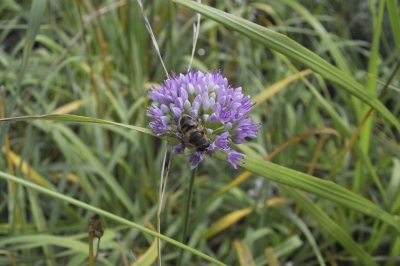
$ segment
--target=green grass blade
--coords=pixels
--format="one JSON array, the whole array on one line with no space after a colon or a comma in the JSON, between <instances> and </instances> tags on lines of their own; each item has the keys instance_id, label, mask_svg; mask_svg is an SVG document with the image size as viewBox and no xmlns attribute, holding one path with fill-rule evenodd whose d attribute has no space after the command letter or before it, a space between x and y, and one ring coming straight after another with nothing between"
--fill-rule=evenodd
<instances>
[{"instance_id":1,"label":"green grass blade","mask_svg":"<svg viewBox=\"0 0 400 266\"><path fill-rule=\"evenodd\" d=\"M289 58L302 64L306 67L321 75L325 78L339 85L348 92L372 107L400 130L400 122L378 99L371 94L365 91L363 86L352 78L349 74L342 71L330 64L319 56L285 36L241 18L221 11L217 9L190 1L180 0L173 1L193 10L245 36L271 49L283 54Z\"/></svg>"},{"instance_id":2,"label":"green grass blade","mask_svg":"<svg viewBox=\"0 0 400 266\"><path fill-rule=\"evenodd\" d=\"M399 35L400 29L400 21L399 10L398 1L394 0L386 0L387 7L392 31L396 46L397 53L397 57L400 58L400 33Z\"/></svg>"},{"instance_id":3,"label":"green grass blade","mask_svg":"<svg viewBox=\"0 0 400 266\"><path fill-rule=\"evenodd\" d=\"M30 12L28 22L28 26L24 45L23 52L23 56L21 65L21 69L19 73L19 76L17 80L17 87L18 91L21 85L23 77L29 56L31 52L35 39L40 27L46 2L45 0L39 0L37 1L33 1Z\"/></svg>"},{"instance_id":4,"label":"green grass blade","mask_svg":"<svg viewBox=\"0 0 400 266\"><path fill-rule=\"evenodd\" d=\"M332 57L333 60L340 70L344 71L346 73L350 73L350 69L343 55L329 33L324 27L322 23L318 21L318 19L313 15L310 12L307 8L297 1L289 0L283 0L282 2L288 5L301 15L313 28L321 39L323 45L326 46L329 51L329 53Z\"/></svg>"},{"instance_id":5,"label":"green grass blade","mask_svg":"<svg viewBox=\"0 0 400 266\"><path fill-rule=\"evenodd\" d=\"M28 197L31 209L31 213L33 217L34 222L38 230L38 231L43 232L47 230L47 225L46 220L43 214L43 211L40 205L39 199L37 195L36 191L28 191ZM41 247L46 258L46 265L50 266L55 264L53 247L46 243L46 244L41 243Z\"/></svg>"},{"instance_id":6,"label":"green grass blade","mask_svg":"<svg viewBox=\"0 0 400 266\"><path fill-rule=\"evenodd\" d=\"M310 193L337 203L359 212L375 217L391 225L400 233L400 222L395 220L392 216L381 208L368 200L332 182L324 180L284 167L249 156L246 156L246 162L243 167L245 169L256 174L277 182L283 184L306 191ZM98 119L72 115L43 115L41 116L31 116L0 119L0 122L9 121L23 121L39 119L44 120L83 122L103 124L108 124L120 126L128 128L154 136L154 134L151 130L139 127ZM221 152L217 152L212 156L221 160L226 161L226 155ZM177 143L177 139L164 136L160 138Z\"/></svg>"},{"instance_id":7,"label":"green grass blade","mask_svg":"<svg viewBox=\"0 0 400 266\"><path fill-rule=\"evenodd\" d=\"M295 189L286 187L285 189L296 202L301 205L302 208L315 219L315 220L323 229L325 231L336 240L348 251L353 255L358 258L362 265L377 265L372 259L370 255L358 244L354 241L350 235L337 223L330 218L326 213L316 205L308 200L307 198L300 194L300 192Z\"/></svg>"},{"instance_id":8,"label":"green grass blade","mask_svg":"<svg viewBox=\"0 0 400 266\"><path fill-rule=\"evenodd\" d=\"M20 90L28 59L32 49L35 39L40 27L46 2L45 0L40 0L36 1L33 1L29 15L28 21L28 25L23 51L21 66L19 70L17 81L16 91L18 96ZM11 114L15 107L17 97L13 97L8 104L5 105L5 110L6 114ZM0 129L0 146L3 146L3 142L5 135L8 130L8 125Z\"/></svg>"},{"instance_id":9,"label":"green grass blade","mask_svg":"<svg viewBox=\"0 0 400 266\"><path fill-rule=\"evenodd\" d=\"M332 182L317 178L307 174L303 173L249 156L246 156L245 165L244 163L243 168L257 175L259 175L279 183L303 190L318 196L332 201L356 211L375 217L391 225L400 233L400 222L394 219L394 217L375 204L351 191L344 188ZM217 151L214 156L219 159L225 160L225 154Z\"/></svg>"},{"instance_id":10,"label":"green grass blade","mask_svg":"<svg viewBox=\"0 0 400 266\"><path fill-rule=\"evenodd\" d=\"M312 234L306 223L296 215L294 213L287 211L285 211L285 216L289 218L302 232L305 236L310 244L320 265L321 266L326 266L322 255L319 247L316 241L316 240ZM288 191L294 191L296 190L286 187L285 190ZM297 202L298 204L302 204L298 201ZM292 193L291 196L293 196ZM310 210L305 210L308 211Z\"/></svg>"},{"instance_id":11,"label":"green grass blade","mask_svg":"<svg viewBox=\"0 0 400 266\"><path fill-rule=\"evenodd\" d=\"M382 26L384 6L384 2L382 0L379 4L379 8L376 16L373 20L374 26L374 33L370 56L368 64L368 72L376 77L378 75L379 61L379 53L380 41L382 30ZM363 153L368 154L372 133L373 124L374 120L372 116L370 116L365 123L360 133L360 148L362 149ZM365 172L371 172L369 171L365 171L362 160L357 161L355 176L353 180L353 191L357 193L362 189L363 179ZM366 87L368 91L374 95L377 95L377 81L369 76L366 82ZM361 115L365 116L369 110L369 106L363 106ZM379 188L382 194L382 186L378 185ZM372 14L373 17L376 14ZM374 180L378 180L375 177Z\"/></svg>"},{"instance_id":12,"label":"green grass blade","mask_svg":"<svg viewBox=\"0 0 400 266\"><path fill-rule=\"evenodd\" d=\"M101 216L106 217L119 223L137 229L142 232L159 238L169 243L178 247L186 250L194 254L218 265L227 265L207 255L181 243L175 240L158 233L142 226L108 212L67 196L58 193L47 189L35 184L1 171L0 172L0 177L8 181L14 182L23 186L34 190L41 193L60 200L77 206L87 210L95 213Z\"/></svg>"}]
</instances>

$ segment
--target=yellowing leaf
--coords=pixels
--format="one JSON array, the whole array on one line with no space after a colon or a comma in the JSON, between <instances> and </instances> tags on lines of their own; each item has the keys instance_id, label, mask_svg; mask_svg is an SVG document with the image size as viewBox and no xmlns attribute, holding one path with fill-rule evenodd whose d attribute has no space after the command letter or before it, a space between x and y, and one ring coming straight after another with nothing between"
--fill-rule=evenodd
<instances>
[{"instance_id":1,"label":"yellowing leaf","mask_svg":"<svg viewBox=\"0 0 400 266\"><path fill-rule=\"evenodd\" d=\"M71 173L67 173L67 180L72 183L79 185L80 183L79 179L75 174ZM55 173L52 175L59 179L61 179L63 176L63 174L61 173Z\"/></svg>"},{"instance_id":2,"label":"yellowing leaf","mask_svg":"<svg viewBox=\"0 0 400 266\"><path fill-rule=\"evenodd\" d=\"M22 161L20 157L10 150L9 149L7 153L6 150L3 146L2 151L6 156L8 156L15 167L21 167L21 171L33 181L38 184L46 188L51 188L47 181L42 177L33 169L32 169L26 161Z\"/></svg>"},{"instance_id":3,"label":"yellowing leaf","mask_svg":"<svg viewBox=\"0 0 400 266\"><path fill-rule=\"evenodd\" d=\"M314 72L310 69L306 69L289 77L278 82L272 85L268 88L264 90L252 98L252 101L256 103L255 107L280 91L291 83L299 79L300 78L310 74Z\"/></svg>"},{"instance_id":4,"label":"yellowing leaf","mask_svg":"<svg viewBox=\"0 0 400 266\"><path fill-rule=\"evenodd\" d=\"M82 105L83 101L84 100L75 100L77 101L73 101L62 106L53 111L51 114L67 114L72 112L79 108Z\"/></svg>"},{"instance_id":5,"label":"yellowing leaf","mask_svg":"<svg viewBox=\"0 0 400 266\"><path fill-rule=\"evenodd\" d=\"M217 234L225 229L238 221L248 214L252 212L252 208L245 208L245 209L234 211L218 220L214 223L211 226L205 233L202 238L209 238Z\"/></svg>"},{"instance_id":6,"label":"yellowing leaf","mask_svg":"<svg viewBox=\"0 0 400 266\"><path fill-rule=\"evenodd\" d=\"M265 253L268 263L269 266L280 266L280 264L276 256L275 257L274 249L272 247L268 247L265 249Z\"/></svg>"},{"instance_id":7,"label":"yellowing leaf","mask_svg":"<svg viewBox=\"0 0 400 266\"><path fill-rule=\"evenodd\" d=\"M243 241L237 240L236 239L233 243L234 247L235 248L238 255L240 265L245 266L254 266L255 264L254 262L251 254L250 251Z\"/></svg>"},{"instance_id":8,"label":"yellowing leaf","mask_svg":"<svg viewBox=\"0 0 400 266\"><path fill-rule=\"evenodd\" d=\"M134 263L130 265L132 266L148 266L153 265L158 256L157 247L157 238L154 238L154 239L151 245L146 251L146 252L139 256L138 260Z\"/></svg>"},{"instance_id":9,"label":"yellowing leaf","mask_svg":"<svg viewBox=\"0 0 400 266\"><path fill-rule=\"evenodd\" d=\"M230 213L224 216L211 225L208 230L204 233L203 238L207 239L217 234L234 224L247 215L252 212L252 208L247 208L239 210ZM282 203L286 201L286 198L280 197L276 197L278 198L273 198L267 201L266 205L270 207ZM257 208L261 208L265 206L264 204L259 204Z\"/></svg>"}]
</instances>

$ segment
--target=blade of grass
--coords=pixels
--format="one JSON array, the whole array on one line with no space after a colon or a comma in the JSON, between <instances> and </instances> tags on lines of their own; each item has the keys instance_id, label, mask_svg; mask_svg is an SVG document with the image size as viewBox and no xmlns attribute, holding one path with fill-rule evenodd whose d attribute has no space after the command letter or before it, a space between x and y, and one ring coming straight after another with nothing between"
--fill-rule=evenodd
<instances>
[{"instance_id":1,"label":"blade of grass","mask_svg":"<svg viewBox=\"0 0 400 266\"><path fill-rule=\"evenodd\" d=\"M21 64L18 75L17 82L16 91L16 95L20 95L21 86L27 64L35 39L39 31L45 7L46 1L33 1L31 7L30 12L28 18L28 27L26 33ZM10 210L15 208L15 212L10 212L10 221L19 225L21 222L20 210L20 206L15 202L16 196L15 198L17 187L12 183L10 183L11 198L9 204ZM6 146L6 150L9 150L9 144L8 137L6 140L6 135L9 128L9 124L3 125L0 130L0 147L4 147L3 144L3 140ZM17 101L18 97L12 97L7 103L2 110L6 115L11 115L15 108ZM2 109L4 103L1 103Z\"/></svg>"},{"instance_id":2,"label":"blade of grass","mask_svg":"<svg viewBox=\"0 0 400 266\"><path fill-rule=\"evenodd\" d=\"M395 220L394 217L375 204L353 192L331 182L320 179L285 167L266 162L261 159L246 156L246 162L243 166L243 168L255 174L260 175L268 179L296 188L306 191L310 193L337 203L359 212L375 217L391 225L400 233L400 222ZM78 122L85 122L103 124L108 124L120 126L128 128L154 136L154 134L151 130L139 127L98 119L72 115L64 114L66 115L53 115L31 116L12 118L8 118L0 119L0 122L9 121L22 121L38 119L43 120L71 121ZM222 152L215 152L214 157L221 160L226 161L226 154ZM177 139L167 136L163 136L159 138L178 143Z\"/></svg>"},{"instance_id":3,"label":"blade of grass","mask_svg":"<svg viewBox=\"0 0 400 266\"><path fill-rule=\"evenodd\" d=\"M307 239L308 243L309 242L318 261L321 266L325 266L324 258L323 258L318 245L314 237L304 221L294 214L288 211L285 211L285 216L287 216L303 233Z\"/></svg>"},{"instance_id":4,"label":"blade of grass","mask_svg":"<svg viewBox=\"0 0 400 266\"><path fill-rule=\"evenodd\" d=\"M336 124L336 125L345 136L345 137L350 138L353 136L353 133L346 123L342 120L340 116L332 106L318 91L306 78L300 78L305 83L312 93L317 99L325 110L332 118ZM372 164L367 154L362 150L361 146L357 140L354 144L354 149L366 168L368 173L371 175L382 196L384 204L388 206L388 201L381 182L374 169ZM280 56L294 72L299 72L284 56L280 55ZM334 167L332 171L336 170Z\"/></svg>"},{"instance_id":5,"label":"blade of grass","mask_svg":"<svg viewBox=\"0 0 400 266\"><path fill-rule=\"evenodd\" d=\"M47 223L45 217L44 217L42 208L40 205L39 199L37 195L36 191L28 190L27 192L28 196L30 209L30 213L32 214L35 225L38 231L42 232L46 232L47 230ZM44 254L46 265L50 266L56 264L54 258L54 250L52 246L50 245L43 244L41 247L43 251Z\"/></svg>"},{"instance_id":6,"label":"blade of grass","mask_svg":"<svg viewBox=\"0 0 400 266\"><path fill-rule=\"evenodd\" d=\"M310 193L332 201L359 212L372 216L388 223L391 225L400 233L400 222L395 220L394 217L375 204L351 191L344 188L331 182L327 181L287 168L247 156L246 158L246 162L242 167L255 174L260 175L270 180L273 180L279 183L288 185L292 187L304 190ZM221 153L216 153L214 156L221 160L225 160L225 155Z\"/></svg>"},{"instance_id":7,"label":"blade of grass","mask_svg":"<svg viewBox=\"0 0 400 266\"><path fill-rule=\"evenodd\" d=\"M396 50L397 50L397 57L400 58L400 33L399 35L400 27L400 21L398 1L394 0L386 0L387 8L389 14L390 24L391 22L392 36L394 37Z\"/></svg>"},{"instance_id":8,"label":"blade of grass","mask_svg":"<svg viewBox=\"0 0 400 266\"><path fill-rule=\"evenodd\" d=\"M379 50L379 44L381 36L382 30L382 26L384 6L384 0L379 3L378 15L372 14L374 29L373 33L374 33L368 65L368 73L369 73L375 76L378 75ZM372 135L373 117L369 116L361 130L360 135L360 145L363 152L368 153L370 141ZM363 179L365 171L361 160L358 160L357 162L355 175L353 179L353 191L357 193L357 192L361 191L361 187L363 183ZM369 76L366 82L366 87L368 91L375 95L377 94L377 81ZM362 113L361 115L364 116L369 112L369 106L363 106ZM374 10L375 2L370 1L371 10Z\"/></svg>"},{"instance_id":9,"label":"blade of grass","mask_svg":"<svg viewBox=\"0 0 400 266\"><path fill-rule=\"evenodd\" d=\"M255 266L255 264L251 253L249 249L245 243L243 241L239 240L234 240L233 245L237 253L238 258L239 260L239 264L242 266Z\"/></svg>"},{"instance_id":10,"label":"blade of grass","mask_svg":"<svg viewBox=\"0 0 400 266\"><path fill-rule=\"evenodd\" d=\"M49 196L74 205L79 206L79 207L95 213L101 216L106 217L114 221L122 224L127 225L138 230L142 232L159 238L171 244L183 249L187 250L192 253L218 265L227 265L205 254L194 249L179 242L142 226L108 212L67 196L58 193L44 188L37 185L31 182L26 181L22 179L8 174L4 172L0 171L0 177L8 181L11 181L19 184L23 186ZM89 250L85 244L85 247L79 250ZM1 239L0 243L3 243L7 240Z\"/></svg>"},{"instance_id":11,"label":"blade of grass","mask_svg":"<svg viewBox=\"0 0 400 266\"><path fill-rule=\"evenodd\" d=\"M241 34L250 38L250 39L284 55L293 60L302 64L306 67L321 75L328 80L339 85L349 93L353 95L372 107L400 130L400 122L376 97L365 91L363 86L352 78L349 74L342 71L330 64L319 56L285 36L241 18L221 11L217 9L194 2L182 0L175 0L173 1L203 15Z\"/></svg>"},{"instance_id":12,"label":"blade of grass","mask_svg":"<svg viewBox=\"0 0 400 266\"><path fill-rule=\"evenodd\" d=\"M189 225L189 220L191 204L194 192L194 183L197 176L197 168L195 168L191 173L187 195L185 208L183 214L183 222L182 239L182 243L186 243L187 236ZM178 258L178 262L177 265L180 266L182 261L183 255L183 250L182 248Z\"/></svg>"},{"instance_id":13,"label":"blade of grass","mask_svg":"<svg viewBox=\"0 0 400 266\"><path fill-rule=\"evenodd\" d=\"M284 187L285 191L289 192L290 196L305 210L313 217L316 221L329 235L335 239L349 252L353 255L358 258L362 265L377 265L372 259L372 258L360 245L355 242L352 238L340 225L335 222L321 209L316 205L310 201L297 190L289 187Z\"/></svg>"}]
</instances>

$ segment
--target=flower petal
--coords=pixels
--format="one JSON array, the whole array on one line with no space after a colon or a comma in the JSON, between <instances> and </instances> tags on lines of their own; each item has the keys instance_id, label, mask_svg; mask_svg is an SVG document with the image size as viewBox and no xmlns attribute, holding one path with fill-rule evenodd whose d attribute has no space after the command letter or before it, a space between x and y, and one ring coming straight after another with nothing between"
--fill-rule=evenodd
<instances>
[{"instance_id":1,"label":"flower petal","mask_svg":"<svg viewBox=\"0 0 400 266\"><path fill-rule=\"evenodd\" d=\"M242 163L241 162L245 157L245 155L241 153L239 153L233 150L231 150L227 155L227 161L232 164L232 165L236 170L238 165L238 164Z\"/></svg>"},{"instance_id":2,"label":"flower petal","mask_svg":"<svg viewBox=\"0 0 400 266\"><path fill-rule=\"evenodd\" d=\"M189 161L191 170L192 170L197 167L197 166L203 159L202 153L198 151L195 151L195 152L187 154L188 158L189 156Z\"/></svg>"},{"instance_id":3,"label":"flower petal","mask_svg":"<svg viewBox=\"0 0 400 266\"><path fill-rule=\"evenodd\" d=\"M172 147L173 149L173 153L176 154L181 154L183 153L185 149L185 145L183 143L179 143L181 144L178 144Z\"/></svg>"}]
</instances>

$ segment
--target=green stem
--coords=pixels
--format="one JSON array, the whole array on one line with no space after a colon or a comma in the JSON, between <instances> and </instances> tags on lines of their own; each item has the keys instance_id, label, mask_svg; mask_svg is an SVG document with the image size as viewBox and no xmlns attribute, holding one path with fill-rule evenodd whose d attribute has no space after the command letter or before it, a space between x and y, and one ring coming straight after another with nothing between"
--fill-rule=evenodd
<instances>
[{"instance_id":1,"label":"green stem","mask_svg":"<svg viewBox=\"0 0 400 266\"><path fill-rule=\"evenodd\" d=\"M183 222L184 220L183 226L182 239L182 243L185 244L188 231L189 224L189 220L190 208L193 195L194 187L194 182L197 175L197 168L195 168L192 172L190 179L189 185L189 189L188 191L186 204L184 213ZM177 266L180 266L181 264L182 259L184 251L185 250L181 249L180 254L178 260Z\"/></svg>"}]
</instances>

